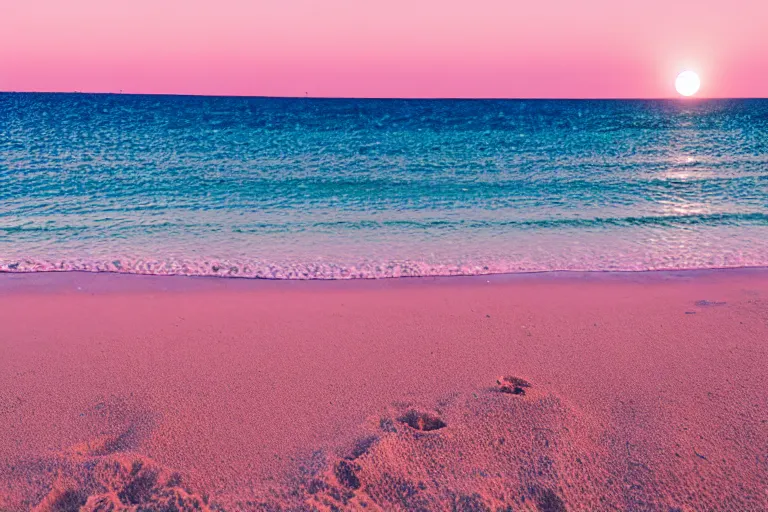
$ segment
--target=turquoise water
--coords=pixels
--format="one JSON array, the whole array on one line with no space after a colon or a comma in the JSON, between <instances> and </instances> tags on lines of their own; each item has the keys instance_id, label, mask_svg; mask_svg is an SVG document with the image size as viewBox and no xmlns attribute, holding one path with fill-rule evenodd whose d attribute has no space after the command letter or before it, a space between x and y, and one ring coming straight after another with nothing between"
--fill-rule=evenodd
<instances>
[{"instance_id":1,"label":"turquoise water","mask_svg":"<svg viewBox=\"0 0 768 512\"><path fill-rule=\"evenodd\" d=\"M281 278L355 278L561 270L637 270L757 266L768 265L768 100L634 101L339 100L46 94L0 94L0 271L78 270Z\"/></svg>"}]
</instances>

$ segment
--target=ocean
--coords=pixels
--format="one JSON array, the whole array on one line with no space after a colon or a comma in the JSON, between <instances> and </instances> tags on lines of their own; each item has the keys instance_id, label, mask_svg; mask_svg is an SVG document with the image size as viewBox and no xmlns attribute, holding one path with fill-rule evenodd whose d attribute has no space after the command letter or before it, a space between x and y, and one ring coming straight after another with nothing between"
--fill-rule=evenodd
<instances>
[{"instance_id":1,"label":"ocean","mask_svg":"<svg viewBox=\"0 0 768 512\"><path fill-rule=\"evenodd\" d=\"M565 270L626 271L768 266L768 100L383 100L0 93L0 272L87 271L290 279L334 279L487 274Z\"/></svg>"}]
</instances>

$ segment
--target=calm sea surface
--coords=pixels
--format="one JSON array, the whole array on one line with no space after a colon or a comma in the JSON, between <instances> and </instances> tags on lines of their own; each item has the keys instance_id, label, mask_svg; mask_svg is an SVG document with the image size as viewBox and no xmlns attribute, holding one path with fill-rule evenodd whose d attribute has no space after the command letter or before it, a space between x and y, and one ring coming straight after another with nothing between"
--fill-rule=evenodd
<instances>
[{"instance_id":1,"label":"calm sea surface","mask_svg":"<svg viewBox=\"0 0 768 512\"><path fill-rule=\"evenodd\" d=\"M183 274L285 278L355 278L561 270L635 270L757 266L768 265L768 100L664 101L572 101L346 100L178 97L120 95L0 94L0 271L86 270L159 274Z\"/></svg>"}]
</instances>

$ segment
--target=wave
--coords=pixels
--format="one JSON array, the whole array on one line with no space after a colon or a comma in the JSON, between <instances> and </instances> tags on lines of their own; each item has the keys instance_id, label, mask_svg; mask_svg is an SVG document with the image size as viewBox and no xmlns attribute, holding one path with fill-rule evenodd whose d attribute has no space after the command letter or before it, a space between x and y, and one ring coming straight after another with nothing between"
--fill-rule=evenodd
<instances>
[{"instance_id":1,"label":"wave","mask_svg":"<svg viewBox=\"0 0 768 512\"><path fill-rule=\"evenodd\" d=\"M661 226L666 227L692 225L768 225L768 214L755 212L753 213L725 213L707 214L612 217L521 220L461 220L457 221L442 219L420 221L412 220L370 221L334 221L313 223L312 228L342 227L348 229L365 229L387 227L407 227L424 229L431 228L450 228L475 229L505 227L510 228L598 228L606 226L617 227L644 226Z\"/></svg>"},{"instance_id":2,"label":"wave","mask_svg":"<svg viewBox=\"0 0 768 512\"><path fill-rule=\"evenodd\" d=\"M657 258L642 262L615 262L611 264L587 260L549 265L531 261L476 263L436 264L423 261L392 261L384 263L366 262L355 265L347 265L321 262L272 264L231 260L207 260L203 261L171 260L122 259L89 261L83 260L73 260L53 261L26 259L7 261L0 260L0 273L73 272L112 273L163 276L196 276L277 280L329 280L382 279L412 277L434 277L557 272L631 272L668 271L768 267L768 257L742 255L736 258L725 257L698 261L685 258Z\"/></svg>"},{"instance_id":3,"label":"wave","mask_svg":"<svg viewBox=\"0 0 768 512\"><path fill-rule=\"evenodd\" d=\"M403 220L397 219L380 221L370 220L340 220L311 222L262 222L225 226L212 223L185 223L165 221L128 225L96 227L101 221L97 219L87 225L76 225L36 224L32 222L13 226L0 226L0 235L17 235L27 233L58 233L96 237L106 234L113 236L140 233L146 234L166 230L193 230L200 233L225 232L240 233L260 233L264 232L279 233L335 231L388 230L444 231L449 230L490 230L504 228L527 230L574 228L595 229L617 227L674 227L697 226L768 226L768 214L759 212L745 213L713 213L680 215L616 216L581 218L507 219L413 219Z\"/></svg>"}]
</instances>

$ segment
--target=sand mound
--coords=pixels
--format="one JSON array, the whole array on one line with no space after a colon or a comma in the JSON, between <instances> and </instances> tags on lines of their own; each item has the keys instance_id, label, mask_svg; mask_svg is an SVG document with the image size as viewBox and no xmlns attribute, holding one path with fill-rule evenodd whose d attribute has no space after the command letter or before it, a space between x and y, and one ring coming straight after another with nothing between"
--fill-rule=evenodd
<instances>
[{"instance_id":1,"label":"sand mound","mask_svg":"<svg viewBox=\"0 0 768 512\"><path fill-rule=\"evenodd\" d=\"M393 410L392 415L377 421L378 436L364 440L364 449L353 450L350 455L331 462L326 470L307 482L302 488L307 506L319 510L447 510L464 511L537 510L545 512L565 511L567 502L580 504L584 509L599 510L615 506L621 501L612 496L610 476L600 466L607 453L599 445L599 432L553 396L540 394L526 381L518 379L466 397L458 397L432 410L410 404L401 404L405 411ZM519 387L525 387L525 393L514 392Z\"/></svg>"},{"instance_id":2,"label":"sand mound","mask_svg":"<svg viewBox=\"0 0 768 512\"><path fill-rule=\"evenodd\" d=\"M746 477L731 469L714 469L695 466L696 462L675 456L673 460L637 450L634 446L644 444L632 429L611 430L565 402L561 398L517 377L504 377L488 389L443 401L431 408L421 404L397 404L389 416L370 420L371 435L362 438L345 454L325 458L316 471L309 471L293 488L250 508L235 507L236 510L339 510L497 512L516 511L559 512L569 510L607 511L612 510L675 511L712 510L764 510L758 485L745 485Z\"/></svg>"},{"instance_id":3,"label":"sand mound","mask_svg":"<svg viewBox=\"0 0 768 512\"><path fill-rule=\"evenodd\" d=\"M36 512L161 512L210 511L207 497L195 493L182 483L181 475L170 471L135 451L152 428L154 416L133 407L126 401L116 397L111 397L99 403L82 415L84 428L105 433L46 457L21 461L9 467L0 468L0 479L12 482L12 492L5 498L9 510L32 510ZM0 510L3 510L2 495L0 491Z\"/></svg>"}]
</instances>

